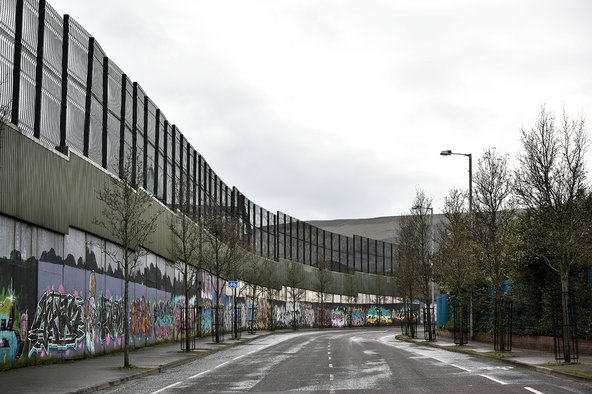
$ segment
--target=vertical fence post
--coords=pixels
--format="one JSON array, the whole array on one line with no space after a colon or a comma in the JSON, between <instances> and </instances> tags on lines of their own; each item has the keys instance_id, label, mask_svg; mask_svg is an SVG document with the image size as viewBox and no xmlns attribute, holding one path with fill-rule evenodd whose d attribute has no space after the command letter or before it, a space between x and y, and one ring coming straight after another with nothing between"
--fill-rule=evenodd
<instances>
[{"instance_id":1,"label":"vertical fence post","mask_svg":"<svg viewBox=\"0 0 592 394\"><path fill-rule=\"evenodd\" d=\"M43 71L43 67L45 28L46 0L40 0L39 3L38 36L37 46L36 65L35 90L34 122L34 137L39 139L40 137L41 110Z\"/></svg>"}]
</instances>

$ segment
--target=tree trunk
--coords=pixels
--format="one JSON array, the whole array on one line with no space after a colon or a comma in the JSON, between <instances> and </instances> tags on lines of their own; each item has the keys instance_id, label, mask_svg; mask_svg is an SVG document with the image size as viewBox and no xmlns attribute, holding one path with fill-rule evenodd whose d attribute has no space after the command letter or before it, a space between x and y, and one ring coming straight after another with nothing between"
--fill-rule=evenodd
<instances>
[{"instance_id":1,"label":"tree trunk","mask_svg":"<svg viewBox=\"0 0 592 394\"><path fill-rule=\"evenodd\" d=\"M562 292L561 296L562 314L562 336L563 344L564 362L571 362L570 335L570 328L571 324L569 314L569 267L564 264L561 267L560 277L561 275L561 286Z\"/></svg>"},{"instance_id":2,"label":"tree trunk","mask_svg":"<svg viewBox=\"0 0 592 394\"><path fill-rule=\"evenodd\" d=\"M219 314L220 302L220 292L219 288L220 286L219 282L219 278L220 277L216 276L215 297L214 319L215 329L215 341L216 343L220 343L220 318Z\"/></svg>"},{"instance_id":3,"label":"tree trunk","mask_svg":"<svg viewBox=\"0 0 592 394\"><path fill-rule=\"evenodd\" d=\"M269 311L270 315L269 319L270 325L270 330L272 330L273 331L275 327L274 326L274 307L271 296L270 296L268 300L269 304Z\"/></svg>"},{"instance_id":4,"label":"tree trunk","mask_svg":"<svg viewBox=\"0 0 592 394\"><path fill-rule=\"evenodd\" d=\"M255 330L254 328L255 320L255 305L256 299L255 301L256 290L256 286L254 285L252 286L251 303L251 313L250 330L250 334L254 334Z\"/></svg>"},{"instance_id":5,"label":"tree trunk","mask_svg":"<svg viewBox=\"0 0 592 394\"><path fill-rule=\"evenodd\" d=\"M124 314L125 318L124 333L124 367L127 368L130 366L129 357L129 328L130 324L129 307L129 261L128 252L126 249L124 259Z\"/></svg>"},{"instance_id":6,"label":"tree trunk","mask_svg":"<svg viewBox=\"0 0 592 394\"><path fill-rule=\"evenodd\" d=\"M319 318L320 328L323 329L324 327L324 301L323 303L324 296L325 295L321 294L320 313L320 320Z\"/></svg>"},{"instance_id":7,"label":"tree trunk","mask_svg":"<svg viewBox=\"0 0 592 394\"><path fill-rule=\"evenodd\" d=\"M296 301L294 300L292 301L293 307L293 329L295 330L297 329L296 314Z\"/></svg>"},{"instance_id":8,"label":"tree trunk","mask_svg":"<svg viewBox=\"0 0 592 394\"><path fill-rule=\"evenodd\" d=\"M427 311L428 329L429 331L428 336L428 340L431 341L433 340L432 327L431 307L431 304L428 304Z\"/></svg>"},{"instance_id":9,"label":"tree trunk","mask_svg":"<svg viewBox=\"0 0 592 394\"><path fill-rule=\"evenodd\" d=\"M190 350L190 345L189 332L190 334L189 325L189 300L188 277L188 266L185 262L184 269L184 278L185 300L185 314L184 318L185 332L185 350L188 351Z\"/></svg>"}]
</instances>

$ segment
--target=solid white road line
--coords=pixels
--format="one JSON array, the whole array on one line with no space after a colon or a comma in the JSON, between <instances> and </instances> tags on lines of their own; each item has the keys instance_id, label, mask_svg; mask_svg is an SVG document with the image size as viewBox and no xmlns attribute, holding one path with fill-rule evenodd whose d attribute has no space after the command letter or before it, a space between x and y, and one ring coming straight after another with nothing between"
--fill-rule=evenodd
<instances>
[{"instance_id":1,"label":"solid white road line","mask_svg":"<svg viewBox=\"0 0 592 394\"><path fill-rule=\"evenodd\" d=\"M183 383L180 381L173 384L167 386L163 388L153 392L150 394L155 394L160 393L168 389L176 386Z\"/></svg>"},{"instance_id":2,"label":"solid white road line","mask_svg":"<svg viewBox=\"0 0 592 394\"><path fill-rule=\"evenodd\" d=\"M472 372L471 370L461 366L454 364L448 364L454 367L458 368L467 372Z\"/></svg>"},{"instance_id":3,"label":"solid white road line","mask_svg":"<svg viewBox=\"0 0 592 394\"><path fill-rule=\"evenodd\" d=\"M529 387L523 387L527 390L535 394L545 394L542 392Z\"/></svg>"},{"instance_id":4,"label":"solid white road line","mask_svg":"<svg viewBox=\"0 0 592 394\"><path fill-rule=\"evenodd\" d=\"M211 369L209 370L207 370L199 373L189 377L188 376L188 380L190 379L194 379L198 377L211 371Z\"/></svg>"},{"instance_id":5,"label":"solid white road line","mask_svg":"<svg viewBox=\"0 0 592 394\"><path fill-rule=\"evenodd\" d=\"M483 376L482 374L478 376L481 376L488 379L493 381L502 385L505 385L509 383L507 383L497 379L490 376L484 375Z\"/></svg>"}]
</instances>

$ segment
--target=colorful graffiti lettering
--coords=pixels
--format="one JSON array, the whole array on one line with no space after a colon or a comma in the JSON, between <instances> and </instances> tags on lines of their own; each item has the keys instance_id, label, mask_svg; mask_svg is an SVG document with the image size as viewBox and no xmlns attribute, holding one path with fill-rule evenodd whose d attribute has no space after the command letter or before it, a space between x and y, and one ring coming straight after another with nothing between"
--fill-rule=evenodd
<instances>
[{"instance_id":1,"label":"colorful graffiti lettering","mask_svg":"<svg viewBox=\"0 0 592 394\"><path fill-rule=\"evenodd\" d=\"M374 325L379 323L382 324L392 324L392 319L390 311L381 306L380 307L372 306L368 309L367 318L368 323Z\"/></svg>"},{"instance_id":2,"label":"colorful graffiti lettering","mask_svg":"<svg viewBox=\"0 0 592 394\"><path fill-rule=\"evenodd\" d=\"M132 303L130 313L131 327L131 331L133 336L137 336L150 337L152 330L152 321L153 323L152 315L149 304L143 296L139 299L137 299Z\"/></svg>"},{"instance_id":3,"label":"colorful graffiti lettering","mask_svg":"<svg viewBox=\"0 0 592 394\"><path fill-rule=\"evenodd\" d=\"M172 337L175 323L174 315L174 311L172 305L168 302L164 301L160 301L154 304L154 333L157 338L161 338Z\"/></svg>"},{"instance_id":4,"label":"colorful graffiti lettering","mask_svg":"<svg viewBox=\"0 0 592 394\"><path fill-rule=\"evenodd\" d=\"M12 360L18 359L22 351L23 343L19 331L14 329L16 309L16 302L11 290L8 296L5 296L0 302L0 355L3 363ZM21 329L24 322L25 331L28 317L23 317L28 312L24 312L21 316Z\"/></svg>"},{"instance_id":5,"label":"colorful graffiti lettering","mask_svg":"<svg viewBox=\"0 0 592 394\"><path fill-rule=\"evenodd\" d=\"M350 324L357 327L365 325L366 321L365 317L365 313L363 309L358 307L352 307L349 312L350 316Z\"/></svg>"},{"instance_id":6,"label":"colorful graffiti lettering","mask_svg":"<svg viewBox=\"0 0 592 394\"><path fill-rule=\"evenodd\" d=\"M37 310L28 335L30 346L29 356L36 354L46 355L52 348L61 351L74 348L85 338L85 328L83 318L83 309L84 301L82 298L69 294L63 294L53 290L45 292L38 302Z\"/></svg>"},{"instance_id":7,"label":"colorful graffiti lettering","mask_svg":"<svg viewBox=\"0 0 592 394\"><path fill-rule=\"evenodd\" d=\"M346 316L345 311L341 308L331 309L331 323L332 327L344 327L346 324Z\"/></svg>"},{"instance_id":8,"label":"colorful graffiti lettering","mask_svg":"<svg viewBox=\"0 0 592 394\"><path fill-rule=\"evenodd\" d=\"M101 340L108 342L112 339L115 339L123 335L125 321L124 304L122 299L114 299L101 296L100 299L98 311L98 335Z\"/></svg>"}]
</instances>

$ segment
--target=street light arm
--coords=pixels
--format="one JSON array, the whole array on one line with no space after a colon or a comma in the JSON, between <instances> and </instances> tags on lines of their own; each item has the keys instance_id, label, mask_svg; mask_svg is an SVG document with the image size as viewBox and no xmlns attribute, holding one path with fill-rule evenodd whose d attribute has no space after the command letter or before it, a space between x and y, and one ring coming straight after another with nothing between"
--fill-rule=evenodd
<instances>
[{"instance_id":1,"label":"street light arm","mask_svg":"<svg viewBox=\"0 0 592 394\"><path fill-rule=\"evenodd\" d=\"M469 213L472 213L472 154L470 153L461 153L453 152L450 150L442 150L439 155L445 156L456 155L460 155L465 156L469 158Z\"/></svg>"}]
</instances>

